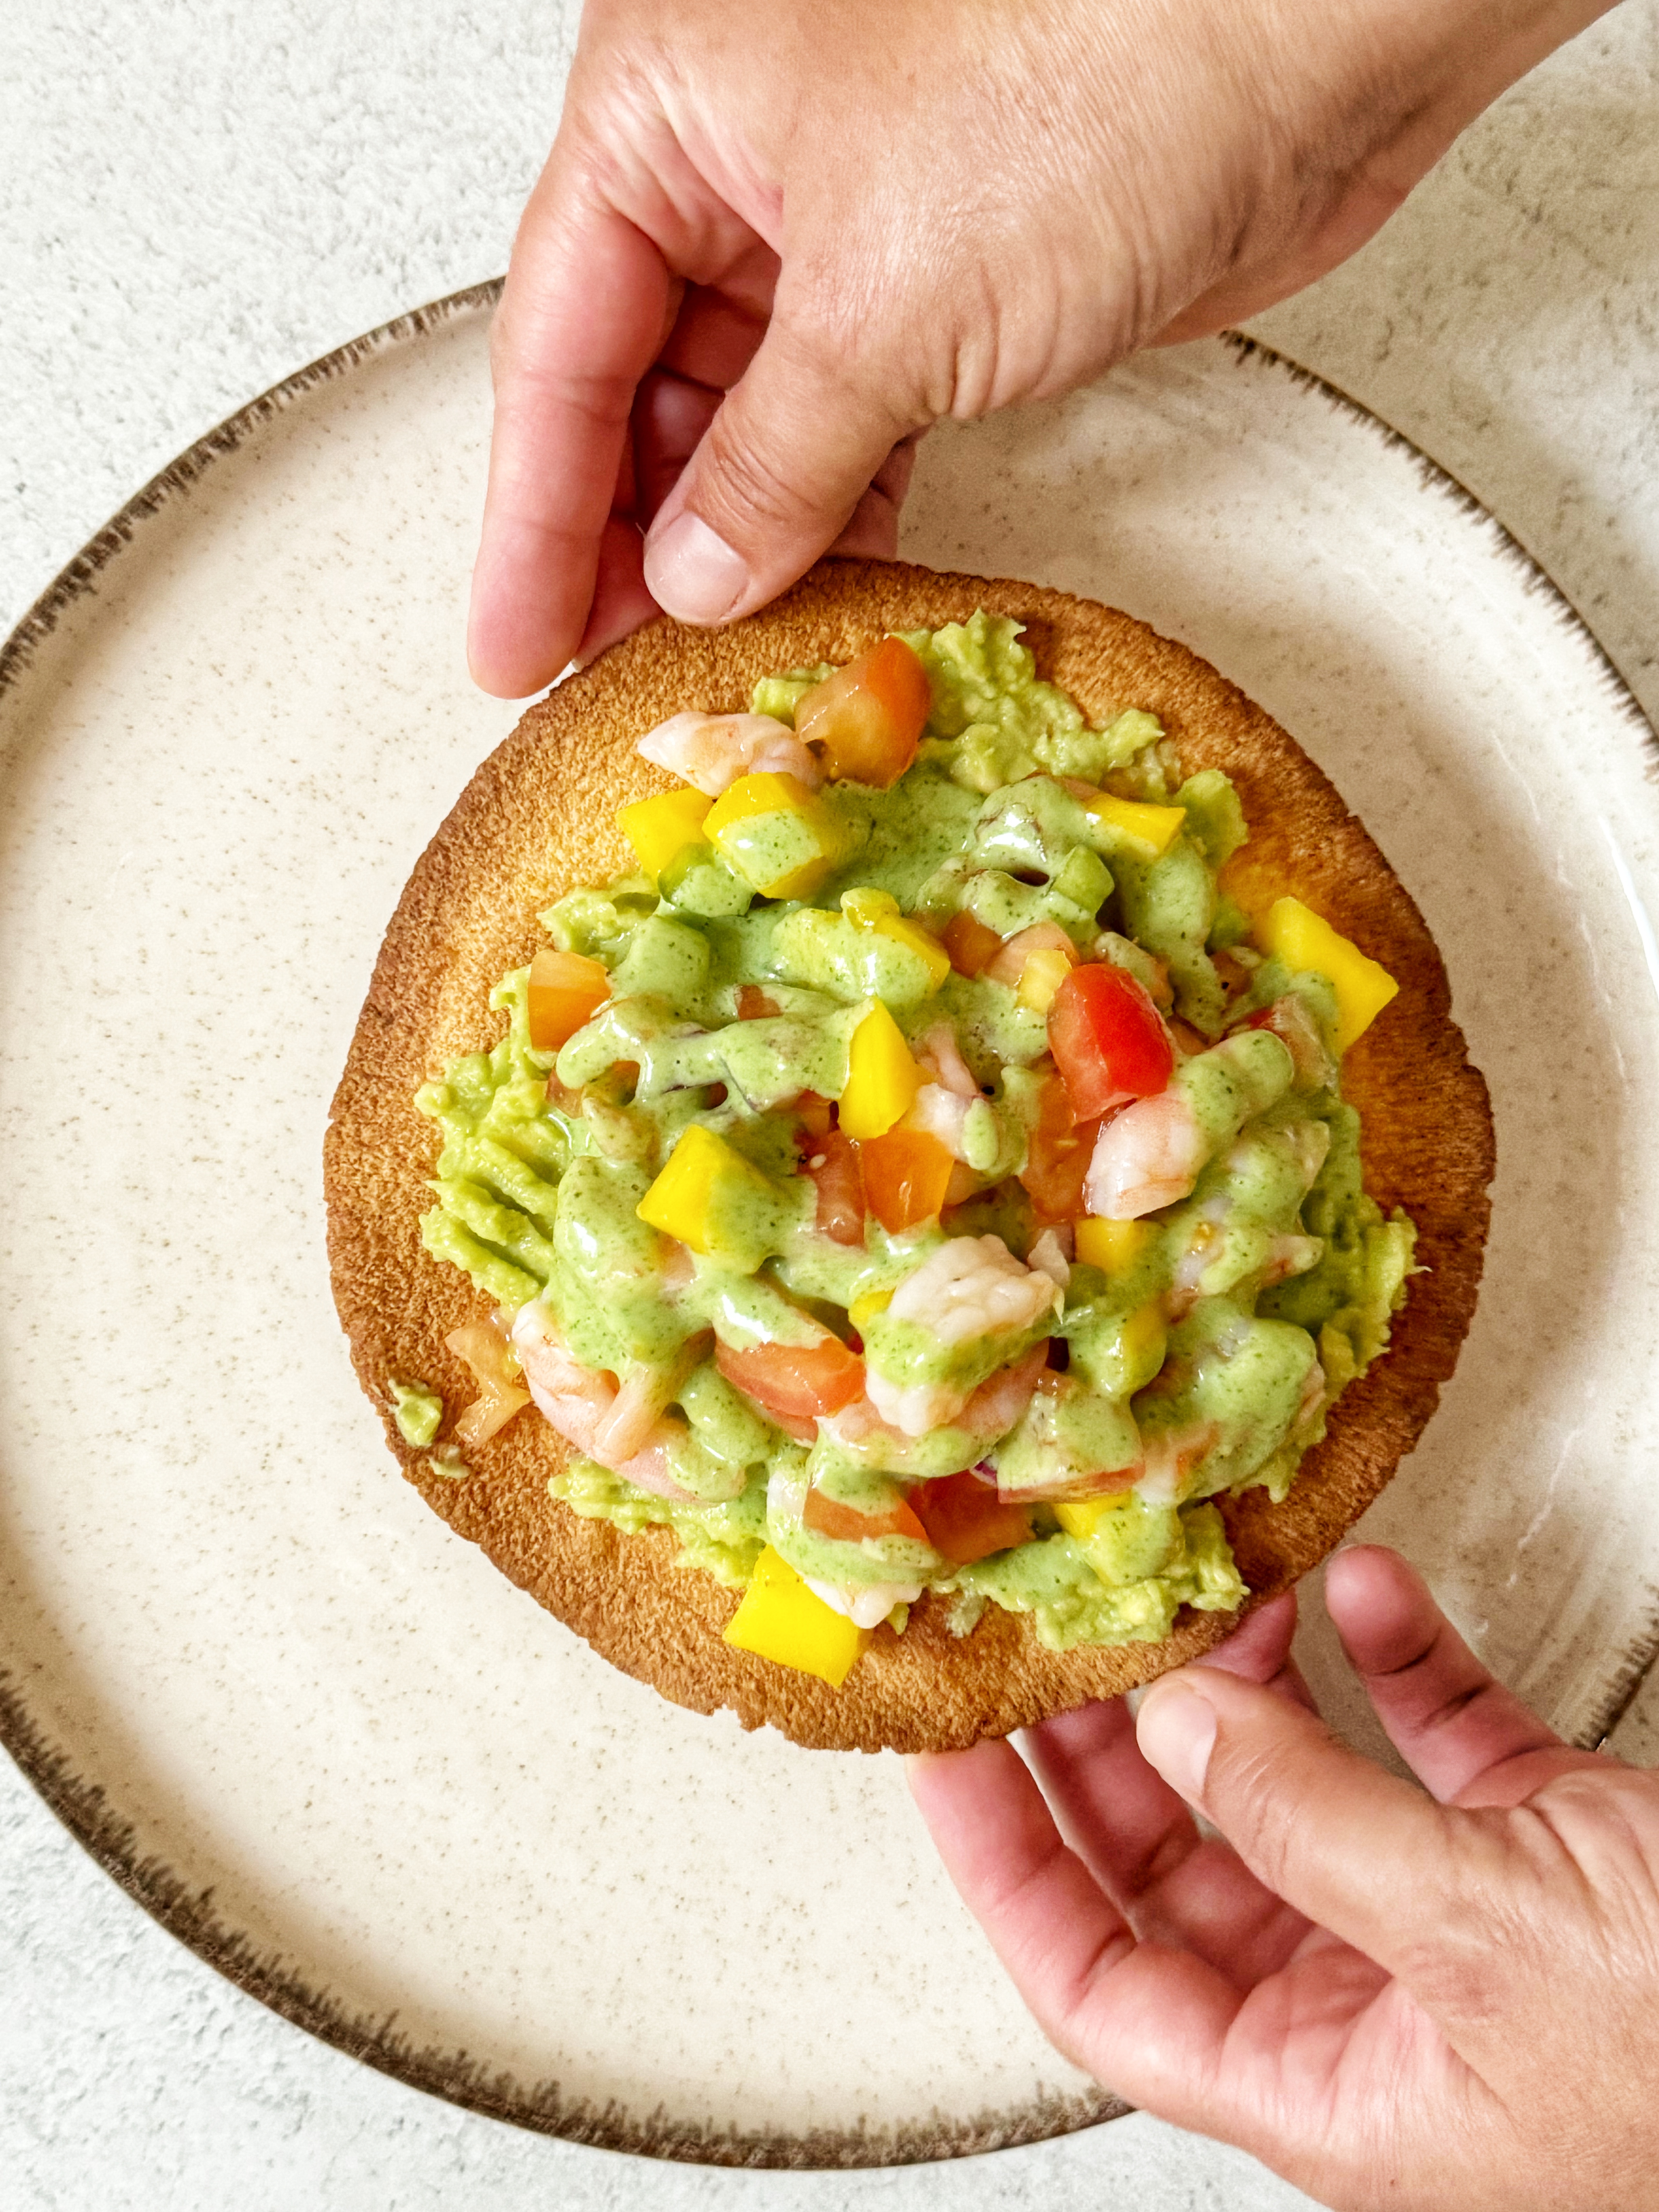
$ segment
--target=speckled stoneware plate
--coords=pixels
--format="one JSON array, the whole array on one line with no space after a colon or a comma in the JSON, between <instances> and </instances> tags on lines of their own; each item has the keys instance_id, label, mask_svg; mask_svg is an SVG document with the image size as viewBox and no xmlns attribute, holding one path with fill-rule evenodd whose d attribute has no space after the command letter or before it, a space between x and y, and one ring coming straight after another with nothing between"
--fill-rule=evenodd
<instances>
[{"instance_id":1,"label":"speckled stoneware plate","mask_svg":"<svg viewBox=\"0 0 1659 2212\"><path fill-rule=\"evenodd\" d=\"M1047 2049L937 1869L893 1759L812 1753L673 1708L606 1667L447 1532L398 1479L352 1377L329 1297L319 1174L324 1120L385 923L415 857L514 712L469 690L460 623L489 429L485 293L413 315L304 373L219 430L142 494L40 601L0 665L0 1034L4 1039L0 1544L5 1741L64 1818L132 1894L227 1973L301 2024L415 2083L532 2126L623 2148L720 2162L863 2164L986 2149L1085 2124L1122 2109ZM1072 400L928 441L905 529L908 558L1038 580L1121 605L1205 653L1291 728L1363 815L1436 930L1474 1055L1492 1083L1501 1161L1485 1293L1455 1382L1425 1442L1366 1522L1423 1565L1492 1662L1578 1740L1599 1735L1654 1649L1659 1603L1659 1420L1647 1382L1659 1361L1659 1044L1653 931L1659 872L1650 733L1571 611L1486 516L1380 425L1267 356L1215 342L1146 360Z\"/></svg>"}]
</instances>

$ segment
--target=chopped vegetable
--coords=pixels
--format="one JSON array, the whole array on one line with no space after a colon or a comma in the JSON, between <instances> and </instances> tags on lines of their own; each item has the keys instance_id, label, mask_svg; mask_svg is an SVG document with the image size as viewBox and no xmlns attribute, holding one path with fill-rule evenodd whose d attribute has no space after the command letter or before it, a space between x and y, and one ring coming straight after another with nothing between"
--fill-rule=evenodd
<instances>
[{"instance_id":1,"label":"chopped vegetable","mask_svg":"<svg viewBox=\"0 0 1659 2212\"><path fill-rule=\"evenodd\" d=\"M1075 1122L1071 1097L1062 1079L1057 1074L1048 1079L1040 1095L1038 1117L1029 1133L1026 1160L1018 1175L1042 1222L1072 1221L1084 1208L1084 1190L1097 1127L1094 1122Z\"/></svg>"},{"instance_id":2,"label":"chopped vegetable","mask_svg":"<svg viewBox=\"0 0 1659 2212\"><path fill-rule=\"evenodd\" d=\"M592 1018L598 1009L611 995L610 973L601 962L575 953L544 948L536 951L530 966L526 1005L530 1045L538 1051L556 1052Z\"/></svg>"},{"instance_id":3,"label":"chopped vegetable","mask_svg":"<svg viewBox=\"0 0 1659 2212\"><path fill-rule=\"evenodd\" d=\"M865 1237L866 1203L858 1149L841 1129L831 1129L811 1141L804 1170L817 1188L815 1228L836 1243L849 1247L861 1247Z\"/></svg>"},{"instance_id":4,"label":"chopped vegetable","mask_svg":"<svg viewBox=\"0 0 1659 2212\"><path fill-rule=\"evenodd\" d=\"M696 1122L684 1130L666 1164L635 1209L640 1219L705 1255L729 1260L743 1268L757 1266L763 1253L756 1249L756 1240L775 1217L776 1195L765 1176L707 1127Z\"/></svg>"},{"instance_id":5,"label":"chopped vegetable","mask_svg":"<svg viewBox=\"0 0 1659 2212\"><path fill-rule=\"evenodd\" d=\"M951 956L937 937L921 924L904 916L892 894L872 888L856 888L842 894L841 903L842 912L854 926L887 937L915 951L925 963L933 991L938 989L951 969Z\"/></svg>"},{"instance_id":6,"label":"chopped vegetable","mask_svg":"<svg viewBox=\"0 0 1659 2212\"><path fill-rule=\"evenodd\" d=\"M898 637L890 637L815 687L797 704L795 734L808 745L822 745L825 770L831 778L851 780L886 790L910 767L933 702L927 671L912 648Z\"/></svg>"},{"instance_id":7,"label":"chopped vegetable","mask_svg":"<svg viewBox=\"0 0 1659 2212\"><path fill-rule=\"evenodd\" d=\"M1118 1221L1091 1217L1078 1220L1075 1228L1075 1255L1079 1263L1096 1267L1109 1275L1127 1273L1156 1233L1152 1224L1141 1219Z\"/></svg>"},{"instance_id":8,"label":"chopped vegetable","mask_svg":"<svg viewBox=\"0 0 1659 2212\"><path fill-rule=\"evenodd\" d=\"M859 1156L867 1208L890 1233L901 1233L937 1217L944 1205L955 1163L953 1155L938 1138L925 1131L896 1127L860 1145Z\"/></svg>"},{"instance_id":9,"label":"chopped vegetable","mask_svg":"<svg viewBox=\"0 0 1659 2212\"><path fill-rule=\"evenodd\" d=\"M867 1647L870 1634L824 1603L769 1544L761 1553L746 1594L722 1634L728 1644L775 1662L818 1677L838 1688Z\"/></svg>"},{"instance_id":10,"label":"chopped vegetable","mask_svg":"<svg viewBox=\"0 0 1659 2212\"><path fill-rule=\"evenodd\" d=\"M924 1077L893 1017L878 1000L855 1029L849 1047L849 1073L839 1105L839 1124L847 1135L861 1140L883 1135L911 1109Z\"/></svg>"},{"instance_id":11,"label":"chopped vegetable","mask_svg":"<svg viewBox=\"0 0 1659 2212\"><path fill-rule=\"evenodd\" d=\"M865 1394L865 1369L863 1361L827 1329L817 1341L797 1346L770 1342L740 1350L721 1344L716 1347L716 1364L726 1378L765 1411L781 1419L809 1424L838 1411Z\"/></svg>"},{"instance_id":12,"label":"chopped vegetable","mask_svg":"<svg viewBox=\"0 0 1659 2212\"><path fill-rule=\"evenodd\" d=\"M705 841L705 822L712 803L703 793L689 787L682 787L619 808L614 817L634 849L641 866L654 882L685 846Z\"/></svg>"},{"instance_id":13,"label":"chopped vegetable","mask_svg":"<svg viewBox=\"0 0 1659 2212\"><path fill-rule=\"evenodd\" d=\"M1077 968L1060 983L1048 1012L1048 1040L1078 1121L1092 1120L1116 1103L1158 1095L1167 1087L1174 1068L1174 1050L1163 1021L1145 988L1124 969L1097 961Z\"/></svg>"},{"instance_id":14,"label":"chopped vegetable","mask_svg":"<svg viewBox=\"0 0 1659 2212\"><path fill-rule=\"evenodd\" d=\"M1103 793L1085 802L1089 813L1148 849L1148 857L1162 855L1187 824L1186 810L1181 806L1163 806L1120 799Z\"/></svg>"},{"instance_id":15,"label":"chopped vegetable","mask_svg":"<svg viewBox=\"0 0 1659 2212\"><path fill-rule=\"evenodd\" d=\"M1398 983L1384 969L1297 899L1285 896L1276 900L1256 928L1256 942L1264 952L1279 957L1291 972L1312 970L1328 977L1336 993L1339 1015L1335 1045L1339 1054L1345 1053L1398 994Z\"/></svg>"},{"instance_id":16,"label":"chopped vegetable","mask_svg":"<svg viewBox=\"0 0 1659 2212\"><path fill-rule=\"evenodd\" d=\"M840 856L841 839L835 823L822 804L799 778L787 773L761 773L741 776L712 805L702 823L702 833L738 876L760 895L780 898L809 898Z\"/></svg>"},{"instance_id":17,"label":"chopped vegetable","mask_svg":"<svg viewBox=\"0 0 1659 2212\"><path fill-rule=\"evenodd\" d=\"M472 1322L448 1334L444 1342L467 1365L480 1383L483 1395L465 1408L455 1421L454 1435L458 1442L471 1450L488 1441L531 1401L530 1395L521 1385L522 1370L516 1354L499 1329L488 1322Z\"/></svg>"},{"instance_id":18,"label":"chopped vegetable","mask_svg":"<svg viewBox=\"0 0 1659 2212\"><path fill-rule=\"evenodd\" d=\"M1047 1013L1063 981L1071 974L1074 961L1070 954L1056 948L1043 948L1030 952L1024 961L1017 990L1018 1002L1035 1012Z\"/></svg>"},{"instance_id":19,"label":"chopped vegetable","mask_svg":"<svg viewBox=\"0 0 1659 2212\"><path fill-rule=\"evenodd\" d=\"M930 1541L926 1528L911 1507L901 1498L880 1510L867 1514L829 1496L815 1486L807 1491L801 1516L805 1528L836 1540L857 1542L893 1534L924 1543Z\"/></svg>"},{"instance_id":20,"label":"chopped vegetable","mask_svg":"<svg viewBox=\"0 0 1659 2212\"><path fill-rule=\"evenodd\" d=\"M978 976L1002 949L1003 939L964 907L951 916L940 935L952 966L957 973L971 978Z\"/></svg>"},{"instance_id":21,"label":"chopped vegetable","mask_svg":"<svg viewBox=\"0 0 1659 2212\"><path fill-rule=\"evenodd\" d=\"M1032 1534L1030 1508L1001 1502L994 1487L970 1470L923 1483L912 1493L911 1502L933 1547L954 1565L968 1565L1027 1541Z\"/></svg>"}]
</instances>

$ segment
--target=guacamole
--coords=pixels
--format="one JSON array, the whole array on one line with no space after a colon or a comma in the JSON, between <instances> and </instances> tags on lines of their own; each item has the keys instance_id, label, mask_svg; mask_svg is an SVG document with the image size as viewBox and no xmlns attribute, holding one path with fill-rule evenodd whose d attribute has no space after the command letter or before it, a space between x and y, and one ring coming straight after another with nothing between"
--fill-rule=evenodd
<instances>
[{"instance_id":1,"label":"guacamole","mask_svg":"<svg viewBox=\"0 0 1659 2212\"><path fill-rule=\"evenodd\" d=\"M1383 972L1292 898L1246 915L1220 881L1248 830L1233 787L1213 769L1186 776L1157 719L1131 705L1094 728L1065 693L1040 679L1014 621L985 616L888 641L848 668L788 671L758 684L748 715L679 715L640 744L680 782L621 811L640 869L567 895L540 917L550 943L495 990L505 1034L423 1086L415 1103L442 1131L425 1249L468 1274L482 1298L469 1358L504 1418L547 1419L574 1449L550 1491L576 1514L672 1532L684 1565L775 1607L783 1587L864 1634L935 1592L962 1636L993 1606L1024 1616L1051 1649L1163 1639L1181 1607L1231 1610L1245 1595L1214 1498L1255 1485L1282 1498L1335 1398L1383 1349L1413 1263L1411 1222L1383 1214L1362 1188L1358 1117L1340 1095L1340 1051L1393 991ZM429 1444L428 1391L389 1382L408 1441ZM746 1647L841 1679L777 1632ZM484 1480L491 1425L459 1431Z\"/></svg>"}]
</instances>

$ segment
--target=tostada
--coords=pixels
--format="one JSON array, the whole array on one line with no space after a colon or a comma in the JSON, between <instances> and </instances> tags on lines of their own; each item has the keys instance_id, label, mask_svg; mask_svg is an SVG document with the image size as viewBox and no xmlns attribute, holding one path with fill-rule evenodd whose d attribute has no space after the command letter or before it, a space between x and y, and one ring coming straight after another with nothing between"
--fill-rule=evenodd
<instances>
[{"instance_id":1,"label":"tostada","mask_svg":"<svg viewBox=\"0 0 1659 2212\"><path fill-rule=\"evenodd\" d=\"M608 1659L680 1702L829 1747L948 1748L1129 1687L1203 1650L1322 1558L1381 1489L1431 1413L1474 1309L1487 1217L1492 1122L1422 917L1364 829L1289 735L1200 659L1121 613L1037 587L875 562L830 562L764 613L715 634L656 623L552 691L477 773L415 871L389 930L335 1103L325 1158L333 1286L356 1365L407 1474L444 1518Z\"/></svg>"}]
</instances>

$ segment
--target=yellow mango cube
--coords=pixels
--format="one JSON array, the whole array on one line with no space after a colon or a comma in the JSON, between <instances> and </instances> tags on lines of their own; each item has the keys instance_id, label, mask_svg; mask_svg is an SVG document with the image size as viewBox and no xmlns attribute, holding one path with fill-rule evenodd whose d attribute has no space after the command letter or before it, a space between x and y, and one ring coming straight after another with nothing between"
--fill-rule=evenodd
<instances>
[{"instance_id":1,"label":"yellow mango cube","mask_svg":"<svg viewBox=\"0 0 1659 2212\"><path fill-rule=\"evenodd\" d=\"M1186 812L1182 806L1167 806L1122 799L1103 793L1085 802L1086 811L1149 849L1154 858L1164 854L1185 826Z\"/></svg>"},{"instance_id":2,"label":"yellow mango cube","mask_svg":"<svg viewBox=\"0 0 1659 2212\"><path fill-rule=\"evenodd\" d=\"M1157 1233L1152 1224L1141 1219L1117 1221L1099 1218L1086 1218L1077 1222L1075 1228L1075 1255L1078 1262L1097 1267L1109 1275L1127 1273Z\"/></svg>"},{"instance_id":3,"label":"yellow mango cube","mask_svg":"<svg viewBox=\"0 0 1659 2212\"><path fill-rule=\"evenodd\" d=\"M702 825L702 836L715 846L732 869L762 896L781 898L808 898L841 857L842 843L836 823L821 802L798 777L786 772L763 772L738 778L710 807Z\"/></svg>"},{"instance_id":4,"label":"yellow mango cube","mask_svg":"<svg viewBox=\"0 0 1659 2212\"><path fill-rule=\"evenodd\" d=\"M1134 1312L1125 1323L1120 1337L1121 1352L1128 1369L1138 1378L1130 1388L1141 1388L1161 1369L1167 1349L1167 1326L1162 1306L1158 1300L1149 1300Z\"/></svg>"},{"instance_id":5,"label":"yellow mango cube","mask_svg":"<svg viewBox=\"0 0 1659 2212\"><path fill-rule=\"evenodd\" d=\"M1292 973L1310 970L1325 975L1333 986L1338 1004L1337 1052L1340 1055L1359 1037L1398 993L1399 985L1385 969L1297 898L1286 896L1275 900L1255 929L1256 942L1262 952L1279 957Z\"/></svg>"},{"instance_id":6,"label":"yellow mango cube","mask_svg":"<svg viewBox=\"0 0 1659 2212\"><path fill-rule=\"evenodd\" d=\"M1086 1543L1097 1532L1103 1520L1121 1510L1125 1498L1133 1500L1134 1494L1131 1490L1086 1499L1056 1503L1053 1509L1061 1528L1079 1540Z\"/></svg>"},{"instance_id":7,"label":"yellow mango cube","mask_svg":"<svg viewBox=\"0 0 1659 2212\"><path fill-rule=\"evenodd\" d=\"M854 1328L862 1333L875 1318L889 1306L894 1292L888 1291L871 1291L854 1299L848 1309L848 1316Z\"/></svg>"},{"instance_id":8,"label":"yellow mango cube","mask_svg":"<svg viewBox=\"0 0 1659 2212\"><path fill-rule=\"evenodd\" d=\"M849 1046L849 1076L838 1103L841 1130L857 1141L882 1136L908 1112L923 1082L923 1075L892 1015L880 1001L876 1001L854 1030Z\"/></svg>"},{"instance_id":9,"label":"yellow mango cube","mask_svg":"<svg viewBox=\"0 0 1659 2212\"><path fill-rule=\"evenodd\" d=\"M749 1267L758 1264L757 1231L762 1243L776 1210L776 1194L763 1173L705 1126L694 1123L684 1130L665 1164L636 1207L637 1218L705 1256L729 1259Z\"/></svg>"},{"instance_id":10,"label":"yellow mango cube","mask_svg":"<svg viewBox=\"0 0 1659 2212\"><path fill-rule=\"evenodd\" d=\"M869 1634L819 1598L771 1546L760 1554L749 1589L722 1634L728 1644L781 1665L817 1676L839 1688L869 1644Z\"/></svg>"},{"instance_id":11,"label":"yellow mango cube","mask_svg":"<svg viewBox=\"0 0 1659 2212\"><path fill-rule=\"evenodd\" d=\"M713 804L705 794L690 787L682 787L617 809L615 818L633 848L642 869L655 881L673 860L689 844L703 841L704 823Z\"/></svg>"},{"instance_id":12,"label":"yellow mango cube","mask_svg":"<svg viewBox=\"0 0 1659 2212\"><path fill-rule=\"evenodd\" d=\"M951 971L951 957L934 933L902 914L892 895L872 887L859 887L842 894L842 912L854 926L887 937L906 946L921 958L927 970L930 990L937 991Z\"/></svg>"},{"instance_id":13,"label":"yellow mango cube","mask_svg":"<svg viewBox=\"0 0 1659 2212\"><path fill-rule=\"evenodd\" d=\"M1016 994L1018 1003L1032 1011L1046 1014L1060 986L1075 963L1066 952L1056 947L1044 947L1030 953L1024 963Z\"/></svg>"}]
</instances>

